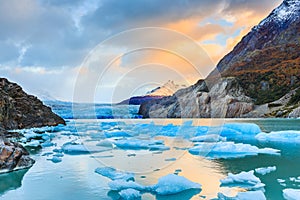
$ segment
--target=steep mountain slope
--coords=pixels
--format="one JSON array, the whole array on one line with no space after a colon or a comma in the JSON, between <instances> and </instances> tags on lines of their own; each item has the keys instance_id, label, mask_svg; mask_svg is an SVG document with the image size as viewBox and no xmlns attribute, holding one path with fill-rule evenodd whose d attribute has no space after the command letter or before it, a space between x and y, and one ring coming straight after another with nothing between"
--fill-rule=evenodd
<instances>
[{"instance_id":1,"label":"steep mountain slope","mask_svg":"<svg viewBox=\"0 0 300 200\"><path fill-rule=\"evenodd\" d=\"M221 73L223 77L234 76L245 90L246 94L254 99L256 104L261 104L273 101L283 96L291 89L299 87L300 83L300 8L300 0L285 0L279 7L272 11L270 15L256 26L236 45L234 49L219 62L215 71L210 76L214 75L217 69Z\"/></svg>"},{"instance_id":2,"label":"steep mountain slope","mask_svg":"<svg viewBox=\"0 0 300 200\"><path fill-rule=\"evenodd\" d=\"M277 8L273 10L271 14L257 25L235 46L233 50L222 59L218 64L216 68L203 82L209 83L210 87L208 92L198 91L195 90L200 81L193 86L177 92L171 97L166 97L160 100L155 100L141 105L139 114L145 117L217 117L265 117L270 116L285 117L290 116L295 117L299 117L299 99L296 94L300 93L300 60L300 0L284 0L282 4ZM216 116L212 110L220 110L222 107L228 110L226 115L220 113ZM208 100L204 102L199 101L205 94ZM225 98L227 95L227 101L219 101L218 98ZM215 87L218 85L227 85L224 92L224 87ZM192 93L197 94L188 98L184 98ZM199 102L192 105L187 102ZM223 77L220 80L219 74ZM218 97L216 100L212 97ZM180 106L180 112L177 111ZM239 95L244 98L239 98Z\"/></svg>"}]
</instances>

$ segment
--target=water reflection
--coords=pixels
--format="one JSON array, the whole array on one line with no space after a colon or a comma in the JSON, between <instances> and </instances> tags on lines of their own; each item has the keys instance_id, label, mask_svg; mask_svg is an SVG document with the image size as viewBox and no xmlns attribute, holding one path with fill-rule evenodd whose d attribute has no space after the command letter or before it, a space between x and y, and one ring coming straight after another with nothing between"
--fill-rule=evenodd
<instances>
[{"instance_id":1,"label":"water reflection","mask_svg":"<svg viewBox=\"0 0 300 200\"><path fill-rule=\"evenodd\" d=\"M0 195L5 193L6 192L10 190L13 190L18 188L22 186L22 181L25 174L27 173L28 169L26 169L22 170L15 171L8 173L0 174Z\"/></svg>"}]
</instances>

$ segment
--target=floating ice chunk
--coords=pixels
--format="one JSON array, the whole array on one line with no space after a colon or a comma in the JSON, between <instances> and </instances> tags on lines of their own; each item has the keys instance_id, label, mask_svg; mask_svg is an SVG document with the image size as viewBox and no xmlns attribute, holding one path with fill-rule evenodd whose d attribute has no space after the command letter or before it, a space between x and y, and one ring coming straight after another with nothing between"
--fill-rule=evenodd
<instances>
[{"instance_id":1,"label":"floating ice chunk","mask_svg":"<svg viewBox=\"0 0 300 200\"><path fill-rule=\"evenodd\" d=\"M156 194L161 195L169 195L179 193L186 190L193 189L201 189L201 185L198 183L193 182L189 180L182 176L179 176L174 174L170 174L163 177L159 178L158 182L156 185L152 186L152 189Z\"/></svg>"},{"instance_id":2,"label":"floating ice chunk","mask_svg":"<svg viewBox=\"0 0 300 200\"><path fill-rule=\"evenodd\" d=\"M258 147L248 144L229 142L218 142L216 143L200 143L196 146L189 149L189 152L194 155L202 155L212 159L225 158L238 158L248 156L252 156L260 154L273 154L278 155L280 151L275 149L267 148L263 149L259 149Z\"/></svg>"},{"instance_id":3,"label":"floating ice chunk","mask_svg":"<svg viewBox=\"0 0 300 200\"><path fill-rule=\"evenodd\" d=\"M300 183L300 176L298 177L290 177L289 180L293 182Z\"/></svg>"},{"instance_id":4,"label":"floating ice chunk","mask_svg":"<svg viewBox=\"0 0 300 200\"><path fill-rule=\"evenodd\" d=\"M193 142L213 142L226 141L226 138L218 135L216 134L208 134L210 135L205 135L194 137L190 139Z\"/></svg>"},{"instance_id":5,"label":"floating ice chunk","mask_svg":"<svg viewBox=\"0 0 300 200\"><path fill-rule=\"evenodd\" d=\"M122 190L119 192L119 196L120 195L122 199L127 200L134 200L141 199L141 193L137 190L130 188L128 189Z\"/></svg>"},{"instance_id":6,"label":"floating ice chunk","mask_svg":"<svg viewBox=\"0 0 300 200\"><path fill-rule=\"evenodd\" d=\"M41 144L42 147L48 147L56 145L50 141L47 141Z\"/></svg>"},{"instance_id":7,"label":"floating ice chunk","mask_svg":"<svg viewBox=\"0 0 300 200\"><path fill-rule=\"evenodd\" d=\"M111 130L113 131L105 131L104 134L106 138L119 137L132 137L133 133L132 133L128 131L124 132L126 131L115 130Z\"/></svg>"},{"instance_id":8,"label":"floating ice chunk","mask_svg":"<svg viewBox=\"0 0 300 200\"><path fill-rule=\"evenodd\" d=\"M270 166L272 167L259 168L255 169L255 172L259 174L264 175L270 173L274 171L276 171L276 166Z\"/></svg>"},{"instance_id":9,"label":"floating ice chunk","mask_svg":"<svg viewBox=\"0 0 300 200\"><path fill-rule=\"evenodd\" d=\"M176 158L166 158L165 161L176 161Z\"/></svg>"},{"instance_id":10,"label":"floating ice chunk","mask_svg":"<svg viewBox=\"0 0 300 200\"><path fill-rule=\"evenodd\" d=\"M300 131L277 131L279 132L274 132L266 133L262 132L255 136L256 139L261 142L266 142L283 143L289 143L296 144L294 143L300 144Z\"/></svg>"},{"instance_id":11,"label":"floating ice chunk","mask_svg":"<svg viewBox=\"0 0 300 200\"><path fill-rule=\"evenodd\" d=\"M284 189L283 192L283 197L287 200L299 200L300 196L300 189L294 189L286 188L288 189Z\"/></svg>"},{"instance_id":12,"label":"floating ice chunk","mask_svg":"<svg viewBox=\"0 0 300 200\"><path fill-rule=\"evenodd\" d=\"M250 135L255 135L261 132L261 130L259 126L253 123L227 123L229 124L224 124L223 128L224 127L230 129L235 130L243 134Z\"/></svg>"},{"instance_id":13,"label":"floating ice chunk","mask_svg":"<svg viewBox=\"0 0 300 200\"><path fill-rule=\"evenodd\" d=\"M80 144L72 142L69 142L65 143L62 147L63 152L66 153L72 154L85 153L89 153L91 152L87 149L86 148L83 144Z\"/></svg>"},{"instance_id":14,"label":"floating ice chunk","mask_svg":"<svg viewBox=\"0 0 300 200\"><path fill-rule=\"evenodd\" d=\"M62 159L60 157L54 156L50 159L46 159L52 161L54 163L58 163L62 161Z\"/></svg>"},{"instance_id":15,"label":"floating ice chunk","mask_svg":"<svg viewBox=\"0 0 300 200\"><path fill-rule=\"evenodd\" d=\"M24 146L35 147L39 147L41 145L39 140L31 140L31 141L26 143L25 145L24 143Z\"/></svg>"},{"instance_id":16,"label":"floating ice chunk","mask_svg":"<svg viewBox=\"0 0 300 200\"><path fill-rule=\"evenodd\" d=\"M218 200L253 200L251 199L260 200L266 200L266 198L264 194L261 190L257 190L259 191L254 191L240 192L236 195L238 196L232 197L228 197L221 193L218 193Z\"/></svg>"},{"instance_id":17,"label":"floating ice chunk","mask_svg":"<svg viewBox=\"0 0 300 200\"><path fill-rule=\"evenodd\" d=\"M149 148L150 151L165 151L170 150L170 147L169 147L162 145L150 145Z\"/></svg>"},{"instance_id":18,"label":"floating ice chunk","mask_svg":"<svg viewBox=\"0 0 300 200\"><path fill-rule=\"evenodd\" d=\"M141 185L133 181L127 181L123 179L117 179L119 180L115 180L108 183L109 186L111 190L116 191L120 191L128 189L132 189L140 191L144 191L148 190L146 189L147 187Z\"/></svg>"},{"instance_id":19,"label":"floating ice chunk","mask_svg":"<svg viewBox=\"0 0 300 200\"><path fill-rule=\"evenodd\" d=\"M115 145L120 148L127 149L150 149L151 145L153 147L155 147L155 145L163 145L164 142L161 140L145 140L133 139L130 139L126 140L118 140L114 142Z\"/></svg>"},{"instance_id":20,"label":"floating ice chunk","mask_svg":"<svg viewBox=\"0 0 300 200\"><path fill-rule=\"evenodd\" d=\"M265 186L258 177L255 176L253 170L252 170L248 172L242 172L238 174L235 174L229 173L227 178L220 180L222 186L226 185L227 186L238 186L249 189L257 189L261 188Z\"/></svg>"},{"instance_id":21,"label":"floating ice chunk","mask_svg":"<svg viewBox=\"0 0 300 200\"><path fill-rule=\"evenodd\" d=\"M49 156L53 154L53 152L46 152L41 155L42 156Z\"/></svg>"},{"instance_id":22,"label":"floating ice chunk","mask_svg":"<svg viewBox=\"0 0 300 200\"><path fill-rule=\"evenodd\" d=\"M104 167L100 168L97 168L95 171L95 172L112 180L123 180L127 181L130 180L134 180L134 175L133 173L118 171L115 169L111 167Z\"/></svg>"}]
</instances>

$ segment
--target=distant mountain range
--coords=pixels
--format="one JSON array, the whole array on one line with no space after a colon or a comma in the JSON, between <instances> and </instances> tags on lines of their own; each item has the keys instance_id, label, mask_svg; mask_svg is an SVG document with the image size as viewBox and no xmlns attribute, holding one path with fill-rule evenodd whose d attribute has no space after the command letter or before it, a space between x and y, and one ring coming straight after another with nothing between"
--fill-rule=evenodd
<instances>
[{"instance_id":1,"label":"distant mountain range","mask_svg":"<svg viewBox=\"0 0 300 200\"><path fill-rule=\"evenodd\" d=\"M141 105L139 113L146 117L300 117L300 106L299 106L300 94L300 0L284 0L282 4L271 12L269 16L263 20L248 33L234 48L230 53L220 60L215 69L205 80L200 80L194 85L178 91L172 96L146 102Z\"/></svg>"},{"instance_id":2,"label":"distant mountain range","mask_svg":"<svg viewBox=\"0 0 300 200\"><path fill-rule=\"evenodd\" d=\"M187 87L187 86L182 84L178 84L171 80L168 80L166 83L152 90L147 92L145 95L141 96L135 96L118 103L121 104L139 105L141 104L148 101L153 100L158 100L163 98L164 97L173 95L177 90Z\"/></svg>"}]
</instances>

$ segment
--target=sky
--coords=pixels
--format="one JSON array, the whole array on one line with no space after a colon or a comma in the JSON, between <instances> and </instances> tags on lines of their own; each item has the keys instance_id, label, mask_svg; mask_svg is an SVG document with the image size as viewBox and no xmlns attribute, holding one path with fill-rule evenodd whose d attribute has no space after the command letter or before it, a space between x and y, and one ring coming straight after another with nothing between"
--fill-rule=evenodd
<instances>
[{"instance_id":1,"label":"sky","mask_svg":"<svg viewBox=\"0 0 300 200\"><path fill-rule=\"evenodd\" d=\"M169 80L173 80L181 84L190 85L203 78L213 69L220 59L230 51L241 39L247 33L281 3L281 0L145 0L88 0L0 0L0 77L4 77L21 85L25 91L40 97L46 96L63 101L90 102L117 102L134 95L141 95L154 88L161 85Z\"/></svg>"}]
</instances>

